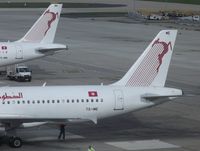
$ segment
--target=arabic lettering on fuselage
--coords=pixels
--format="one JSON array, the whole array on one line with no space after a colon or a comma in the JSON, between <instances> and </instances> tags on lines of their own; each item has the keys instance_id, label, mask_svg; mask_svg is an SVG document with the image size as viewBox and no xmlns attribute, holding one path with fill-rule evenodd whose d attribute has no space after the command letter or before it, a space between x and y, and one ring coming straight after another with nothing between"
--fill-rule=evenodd
<instances>
[{"instance_id":1,"label":"arabic lettering on fuselage","mask_svg":"<svg viewBox=\"0 0 200 151\"><path fill-rule=\"evenodd\" d=\"M20 92L16 95L9 95L6 93L5 93L2 95L0 95L0 99L4 100L2 101L9 99L18 99L23 98L23 94Z\"/></svg>"}]
</instances>

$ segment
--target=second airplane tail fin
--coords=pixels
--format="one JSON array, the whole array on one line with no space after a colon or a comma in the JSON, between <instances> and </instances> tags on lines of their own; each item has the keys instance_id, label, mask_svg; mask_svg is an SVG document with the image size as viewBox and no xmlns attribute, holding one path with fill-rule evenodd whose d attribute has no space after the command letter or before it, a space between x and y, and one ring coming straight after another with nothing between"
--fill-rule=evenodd
<instances>
[{"instance_id":1,"label":"second airplane tail fin","mask_svg":"<svg viewBox=\"0 0 200 151\"><path fill-rule=\"evenodd\" d=\"M25 35L22 39L19 40L19 42L27 42L44 43L53 43L57 27L59 20L62 7L62 4L51 4L41 16L35 23L31 28Z\"/></svg>"},{"instance_id":2,"label":"second airplane tail fin","mask_svg":"<svg viewBox=\"0 0 200 151\"><path fill-rule=\"evenodd\" d=\"M158 33L158 34L135 63L125 75L121 80L113 84L114 85L133 86L138 87L145 86L143 87L152 86L164 87L166 80L169 66L171 59L174 46L177 34L177 30L163 30Z\"/></svg>"}]
</instances>

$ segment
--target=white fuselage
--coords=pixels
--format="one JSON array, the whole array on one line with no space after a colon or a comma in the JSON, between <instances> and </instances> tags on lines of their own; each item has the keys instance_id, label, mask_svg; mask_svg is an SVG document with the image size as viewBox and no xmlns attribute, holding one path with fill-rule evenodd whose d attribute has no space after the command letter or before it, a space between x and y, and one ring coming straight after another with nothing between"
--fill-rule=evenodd
<instances>
[{"instance_id":1,"label":"white fuselage","mask_svg":"<svg viewBox=\"0 0 200 151\"><path fill-rule=\"evenodd\" d=\"M26 119L38 121L47 120L67 119L71 119L92 120L94 123L98 119L117 115L148 107L154 105L154 103L140 98L144 94L156 94L163 93L161 89L144 87L133 88L133 87L102 86L101 86L52 86L48 87L4 87L0 89L0 119L17 119L24 120ZM96 96L89 96L88 92L97 92ZM171 94L172 89L169 89ZM163 91L164 94L167 91ZM162 89L168 90L167 88Z\"/></svg>"},{"instance_id":2,"label":"white fuselage","mask_svg":"<svg viewBox=\"0 0 200 151\"><path fill-rule=\"evenodd\" d=\"M4 43L0 43L0 66L4 66L8 65L15 64L38 58L40 58L46 55L50 55L54 53L56 51L49 51L49 53L46 51L45 52L45 53L40 52L39 50L49 50L59 49L59 47L62 51L62 49L66 49L66 46L58 44L49 44L35 43L31 43L13 42L2 42Z\"/></svg>"}]
</instances>

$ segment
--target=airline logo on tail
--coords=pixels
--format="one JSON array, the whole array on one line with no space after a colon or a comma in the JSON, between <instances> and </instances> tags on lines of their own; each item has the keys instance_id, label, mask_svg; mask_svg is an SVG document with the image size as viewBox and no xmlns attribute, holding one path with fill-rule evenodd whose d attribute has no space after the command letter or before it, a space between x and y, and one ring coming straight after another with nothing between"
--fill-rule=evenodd
<instances>
[{"instance_id":1,"label":"airline logo on tail","mask_svg":"<svg viewBox=\"0 0 200 151\"><path fill-rule=\"evenodd\" d=\"M61 14L62 4L51 4L44 12L41 16L35 23L31 28L25 35L22 39L18 40L21 42L28 42L41 43L39 42L46 43L53 43L57 27L60 15Z\"/></svg>"},{"instance_id":2,"label":"airline logo on tail","mask_svg":"<svg viewBox=\"0 0 200 151\"><path fill-rule=\"evenodd\" d=\"M163 42L159 37L157 40L153 41L150 49L135 71L128 81L127 80L126 86L150 86L153 81L157 75L163 62L163 60L165 56L169 51L170 50L172 50L172 42L170 41L167 42L163 40ZM170 35L170 32L166 32L166 35Z\"/></svg>"},{"instance_id":3,"label":"airline logo on tail","mask_svg":"<svg viewBox=\"0 0 200 151\"><path fill-rule=\"evenodd\" d=\"M163 50L158 56L159 65L158 66L156 70L157 70L158 73L160 67L162 64L163 57L166 55L169 50L169 45L171 50L172 50L172 47L171 42L167 43L163 41L158 41L161 39L156 40L153 44L152 47L154 47L154 45L159 44L163 45L161 47L163 46Z\"/></svg>"},{"instance_id":4,"label":"airline logo on tail","mask_svg":"<svg viewBox=\"0 0 200 151\"><path fill-rule=\"evenodd\" d=\"M44 16L50 14L51 15L51 19L49 20L48 21L47 25L48 23L48 27L44 34L45 36L46 34L51 27L51 24L55 21L59 14L58 15L58 11L57 13L51 12L50 11L50 10L46 11L44 14Z\"/></svg>"}]
</instances>

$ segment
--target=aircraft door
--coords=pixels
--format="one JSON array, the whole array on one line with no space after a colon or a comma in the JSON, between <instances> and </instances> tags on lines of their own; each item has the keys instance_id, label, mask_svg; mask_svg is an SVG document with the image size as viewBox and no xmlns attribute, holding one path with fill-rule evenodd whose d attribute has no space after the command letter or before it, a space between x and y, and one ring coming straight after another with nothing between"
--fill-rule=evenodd
<instances>
[{"instance_id":1,"label":"aircraft door","mask_svg":"<svg viewBox=\"0 0 200 151\"><path fill-rule=\"evenodd\" d=\"M18 45L15 45L16 53L16 59L23 59L23 51L22 46Z\"/></svg>"},{"instance_id":2,"label":"aircraft door","mask_svg":"<svg viewBox=\"0 0 200 151\"><path fill-rule=\"evenodd\" d=\"M114 90L115 99L115 103L114 110L124 110L124 96L122 91L120 90Z\"/></svg>"}]
</instances>

